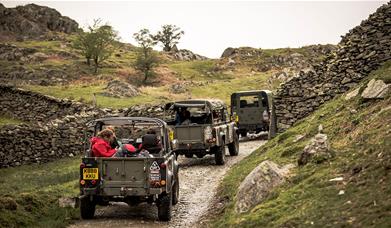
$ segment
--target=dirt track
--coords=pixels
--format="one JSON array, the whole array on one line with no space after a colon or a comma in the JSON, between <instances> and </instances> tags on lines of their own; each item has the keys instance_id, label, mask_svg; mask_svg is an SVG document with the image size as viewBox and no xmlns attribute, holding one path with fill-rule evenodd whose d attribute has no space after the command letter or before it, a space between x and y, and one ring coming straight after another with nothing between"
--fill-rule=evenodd
<instances>
[{"instance_id":1,"label":"dirt track","mask_svg":"<svg viewBox=\"0 0 391 228\"><path fill-rule=\"evenodd\" d=\"M217 187L229 168L234 164L240 161L266 141L254 140L252 141L240 142L240 152L238 156L234 157L226 156L226 164L223 166L215 166L213 156L207 156L201 159L195 158L189 159L182 156L178 158L180 165L180 201L173 209L172 221L168 222L159 222L157 219L157 209L155 205L142 204L134 207L131 207L124 203L114 203L106 207L97 208L94 220L81 220L70 226L70 228L81 227L93 227L95 228L104 227L190 227L197 226L196 223L207 210L210 202L215 193Z\"/></svg>"}]
</instances>

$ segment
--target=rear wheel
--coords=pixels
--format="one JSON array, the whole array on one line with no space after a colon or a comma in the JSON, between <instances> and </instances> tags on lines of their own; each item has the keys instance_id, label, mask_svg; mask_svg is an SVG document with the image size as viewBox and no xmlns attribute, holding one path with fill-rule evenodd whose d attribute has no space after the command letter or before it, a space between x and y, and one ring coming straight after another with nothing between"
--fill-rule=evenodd
<instances>
[{"instance_id":1,"label":"rear wheel","mask_svg":"<svg viewBox=\"0 0 391 228\"><path fill-rule=\"evenodd\" d=\"M96 204L95 201L90 199L90 197L85 197L81 199L80 204L80 210L81 218L84 219L92 219L94 216Z\"/></svg>"},{"instance_id":2,"label":"rear wheel","mask_svg":"<svg viewBox=\"0 0 391 228\"><path fill-rule=\"evenodd\" d=\"M160 221L168 221L171 219L172 209L172 190L170 193L162 195L163 196L159 197L158 210L158 217Z\"/></svg>"},{"instance_id":3,"label":"rear wheel","mask_svg":"<svg viewBox=\"0 0 391 228\"><path fill-rule=\"evenodd\" d=\"M247 135L247 131L243 130L245 131L241 131L240 133L241 137L246 137Z\"/></svg>"},{"instance_id":4,"label":"rear wheel","mask_svg":"<svg viewBox=\"0 0 391 228\"><path fill-rule=\"evenodd\" d=\"M214 147L215 155L215 161L217 165L224 165L225 163L225 145L221 145L223 146L218 146Z\"/></svg>"},{"instance_id":5,"label":"rear wheel","mask_svg":"<svg viewBox=\"0 0 391 228\"><path fill-rule=\"evenodd\" d=\"M180 174L177 174L176 180L172 190L173 194L172 199L172 204L175 205L179 202L179 177L178 175Z\"/></svg>"},{"instance_id":6,"label":"rear wheel","mask_svg":"<svg viewBox=\"0 0 391 228\"><path fill-rule=\"evenodd\" d=\"M188 158L193 158L193 154L185 154L185 157Z\"/></svg>"},{"instance_id":7,"label":"rear wheel","mask_svg":"<svg viewBox=\"0 0 391 228\"><path fill-rule=\"evenodd\" d=\"M228 144L228 148L229 150L230 156L237 156L239 152L239 142L238 135L236 134L233 135L234 139L232 143Z\"/></svg>"}]
</instances>

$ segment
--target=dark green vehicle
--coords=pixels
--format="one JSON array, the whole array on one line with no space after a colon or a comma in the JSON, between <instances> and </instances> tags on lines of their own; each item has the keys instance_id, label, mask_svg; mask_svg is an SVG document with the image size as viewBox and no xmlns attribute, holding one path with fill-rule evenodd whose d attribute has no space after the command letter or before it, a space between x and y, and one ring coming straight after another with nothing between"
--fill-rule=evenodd
<instances>
[{"instance_id":1,"label":"dark green vehicle","mask_svg":"<svg viewBox=\"0 0 391 228\"><path fill-rule=\"evenodd\" d=\"M268 138L274 137L276 133L276 119L275 112L273 104L273 99L272 92L268 90L255 90L251 91L244 91L236 92L231 95L231 117L237 124L239 133L244 138L249 132L254 133L258 133L262 131L268 131Z\"/></svg>"},{"instance_id":2,"label":"dark green vehicle","mask_svg":"<svg viewBox=\"0 0 391 228\"><path fill-rule=\"evenodd\" d=\"M169 135L169 130L166 123L159 119L154 118L132 117L114 117L94 120L88 123L89 133L95 135L103 129L108 128L113 129L116 135L118 144L133 145L133 148L145 148L148 152L147 156L139 151L134 151L130 154L124 153L124 157L91 157L91 150L87 148L80 167L80 210L82 219L90 219L94 217L95 209L96 205L108 205L110 201L116 201L125 202L131 205L136 205L143 202L147 202L152 204L156 204L158 208L158 216L159 220L167 221L171 219L172 206L178 202L179 192L179 187L178 164L176 160L175 154L172 150Z\"/></svg>"},{"instance_id":3,"label":"dark green vehicle","mask_svg":"<svg viewBox=\"0 0 391 228\"><path fill-rule=\"evenodd\" d=\"M221 165L225 164L226 145L228 146L229 154L232 156L237 156L239 152L239 143L237 129L234 122L230 121L226 105L220 100L212 100L189 100L179 101L169 104L167 109L175 111L175 120L168 123L173 130L173 144L174 150L177 155L184 155L189 158L196 156L201 158L208 154L214 155L216 164Z\"/></svg>"}]
</instances>

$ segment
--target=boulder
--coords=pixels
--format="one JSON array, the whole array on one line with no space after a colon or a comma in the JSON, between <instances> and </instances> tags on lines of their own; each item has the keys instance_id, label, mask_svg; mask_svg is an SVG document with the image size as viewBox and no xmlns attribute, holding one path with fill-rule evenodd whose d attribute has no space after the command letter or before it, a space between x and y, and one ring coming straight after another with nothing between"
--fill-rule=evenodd
<instances>
[{"instance_id":1,"label":"boulder","mask_svg":"<svg viewBox=\"0 0 391 228\"><path fill-rule=\"evenodd\" d=\"M347 100L347 101L357 96L359 93L360 88L358 88L352 91L347 94L346 93L345 100Z\"/></svg>"},{"instance_id":2,"label":"boulder","mask_svg":"<svg viewBox=\"0 0 391 228\"><path fill-rule=\"evenodd\" d=\"M389 90L390 85L385 83L381 80L377 80L373 79L367 84L367 86L362 93L361 96L364 99L384 99Z\"/></svg>"},{"instance_id":3,"label":"boulder","mask_svg":"<svg viewBox=\"0 0 391 228\"><path fill-rule=\"evenodd\" d=\"M300 155L298 160L298 164L299 166L303 166L310 162L319 163L329 159L333 156L330 150L328 139L327 135L322 133L323 129L323 127L319 127L319 133L313 138L311 140L305 147L303 151Z\"/></svg>"},{"instance_id":4,"label":"boulder","mask_svg":"<svg viewBox=\"0 0 391 228\"><path fill-rule=\"evenodd\" d=\"M105 92L104 92L101 94L105 96L118 97L131 97L138 96L140 93L138 89L134 86L128 83L118 80L114 80L110 82L109 82L106 88L105 87Z\"/></svg>"},{"instance_id":5,"label":"boulder","mask_svg":"<svg viewBox=\"0 0 391 228\"><path fill-rule=\"evenodd\" d=\"M235 207L236 212L242 213L247 211L256 205L263 202L272 190L284 182L286 177L289 173L289 170L295 166L292 164L287 165L281 168L273 162L267 160L259 164L244 180L240 185L238 190L237 197L237 201Z\"/></svg>"}]
</instances>

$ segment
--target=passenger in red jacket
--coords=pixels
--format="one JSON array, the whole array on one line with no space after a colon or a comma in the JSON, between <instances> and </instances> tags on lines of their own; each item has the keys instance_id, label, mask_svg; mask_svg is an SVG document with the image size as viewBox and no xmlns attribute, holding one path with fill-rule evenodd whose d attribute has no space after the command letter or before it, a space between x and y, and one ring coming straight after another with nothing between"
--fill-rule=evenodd
<instances>
[{"instance_id":1,"label":"passenger in red jacket","mask_svg":"<svg viewBox=\"0 0 391 228\"><path fill-rule=\"evenodd\" d=\"M115 149L111 148L110 144L114 139L115 141L115 135L113 131L109 129L104 129L98 133L96 137L91 138L90 142L91 142L92 153L91 156L94 157L111 157L116 153L117 149Z\"/></svg>"}]
</instances>

